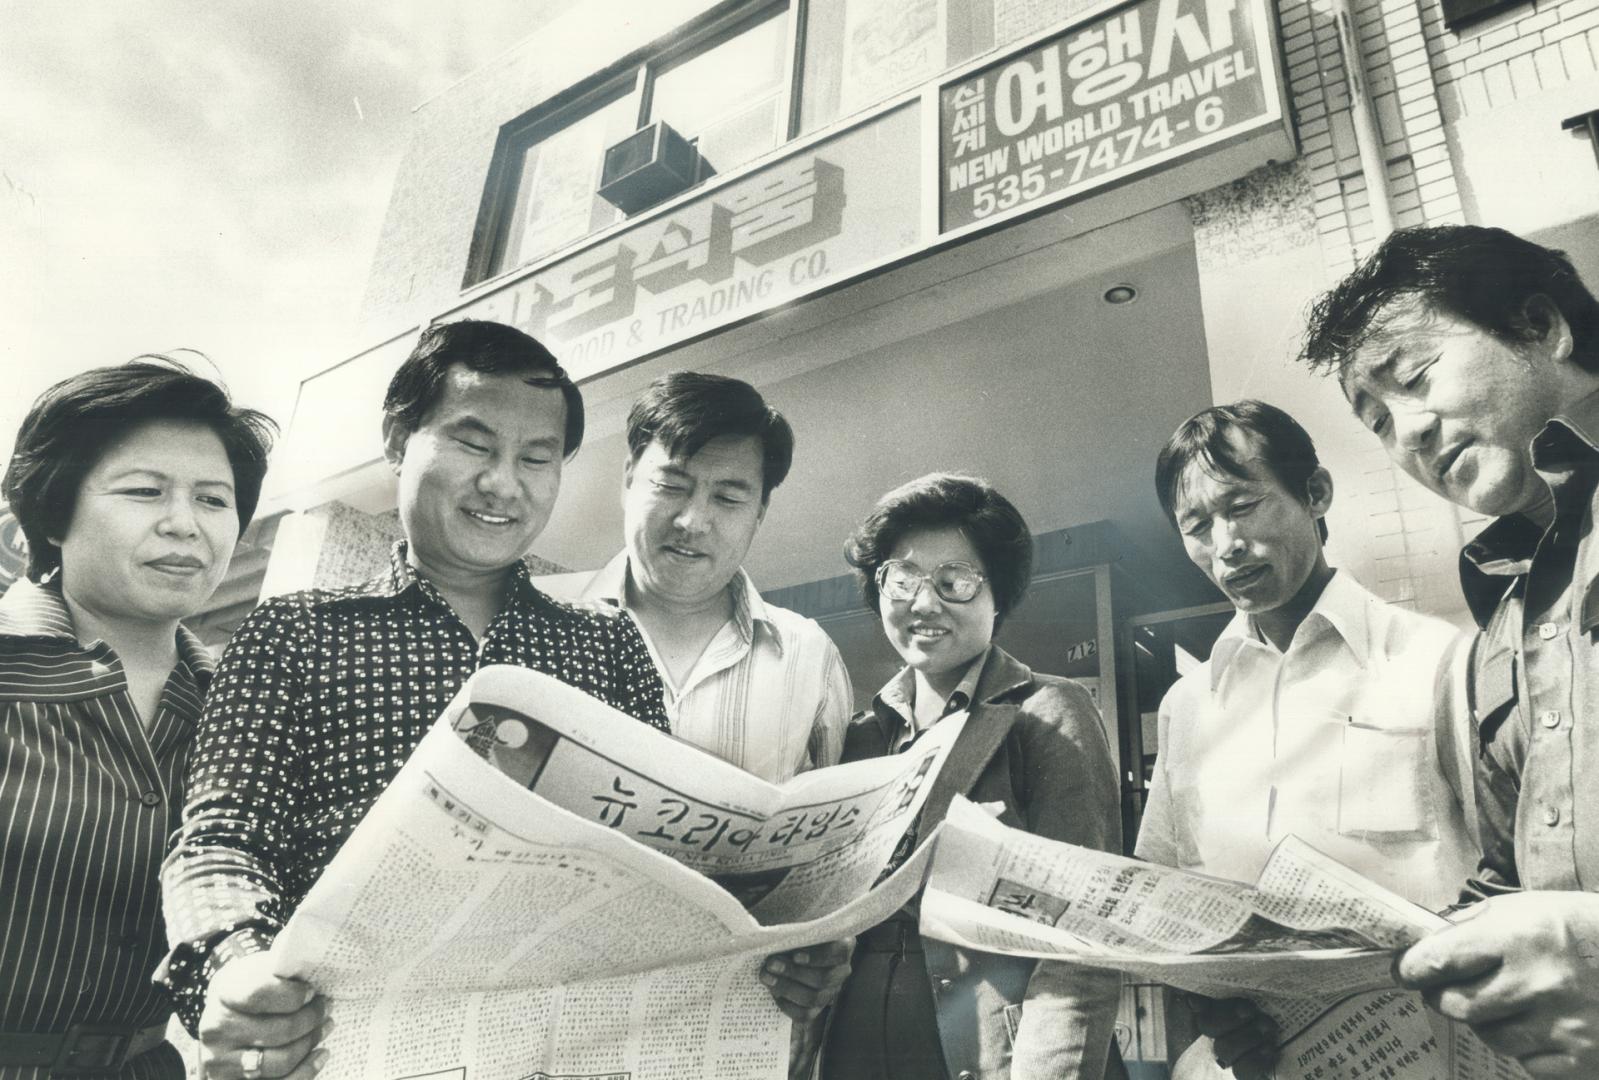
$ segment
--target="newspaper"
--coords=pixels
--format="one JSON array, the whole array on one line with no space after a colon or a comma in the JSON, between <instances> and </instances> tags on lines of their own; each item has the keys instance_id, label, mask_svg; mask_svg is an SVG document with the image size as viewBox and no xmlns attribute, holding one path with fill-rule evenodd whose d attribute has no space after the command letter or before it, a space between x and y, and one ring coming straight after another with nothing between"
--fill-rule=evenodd
<instances>
[{"instance_id":1,"label":"newspaper","mask_svg":"<svg viewBox=\"0 0 1599 1080\"><path fill-rule=\"evenodd\" d=\"M874 886L920 807L965 717L946 718L907 754L818 770L775 786L654 730L547 676L521 668L489 667L472 676L320 877L271 948L277 974L305 980L328 998L333 1019L323 1077L403 1078L779 1078L787 1076L790 1025L756 976L765 955L845 937L885 920L915 894L926 871L931 844Z\"/></svg>"},{"instance_id":2,"label":"newspaper","mask_svg":"<svg viewBox=\"0 0 1599 1080\"><path fill-rule=\"evenodd\" d=\"M1466 1028L1426 1012L1417 994L1396 990L1390 974L1393 954L1448 924L1446 920L1378 886L1293 836L1278 844L1254 885L1218 879L1046 839L1009 828L957 796L941 828L921 906L922 934L961 946L1117 970L1210 997L1250 997L1277 1020L1283 1036L1276 1080L1338 1080L1388 1075L1409 1080L1516 1080L1528 1076L1518 1063L1494 1054Z\"/></svg>"}]
</instances>

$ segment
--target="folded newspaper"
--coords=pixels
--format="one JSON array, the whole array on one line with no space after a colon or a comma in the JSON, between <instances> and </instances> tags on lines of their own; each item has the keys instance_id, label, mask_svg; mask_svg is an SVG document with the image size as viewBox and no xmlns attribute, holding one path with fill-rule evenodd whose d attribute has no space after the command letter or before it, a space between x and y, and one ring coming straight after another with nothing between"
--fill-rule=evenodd
<instances>
[{"instance_id":1,"label":"folded newspaper","mask_svg":"<svg viewBox=\"0 0 1599 1080\"><path fill-rule=\"evenodd\" d=\"M1494 1054L1465 1028L1426 1012L1417 995L1395 990L1390 973L1394 953L1448 924L1445 919L1384 889L1293 836L1277 845L1254 885L1219 879L1042 838L1004 825L957 796L940 830L921 904L921 933L963 947L1113 969L1211 997L1250 997L1278 1020L1284 1039L1276 1080L1353 1080L1358 1077L1393 1077L1408 1080L1515 1080L1528 1076L1518 1063Z\"/></svg>"},{"instance_id":2,"label":"folded newspaper","mask_svg":"<svg viewBox=\"0 0 1599 1080\"><path fill-rule=\"evenodd\" d=\"M928 844L879 883L897 845L919 811L965 717L946 718L906 754L817 770L776 786L661 733L550 677L520 667L484 667L466 683L309 892L270 950L277 974L305 980L328 998L334 1024L322 1077L610 1080L783 1078L787 1073L791 1026L757 976L765 955L853 935L888 918L920 888L931 848Z\"/></svg>"}]
</instances>

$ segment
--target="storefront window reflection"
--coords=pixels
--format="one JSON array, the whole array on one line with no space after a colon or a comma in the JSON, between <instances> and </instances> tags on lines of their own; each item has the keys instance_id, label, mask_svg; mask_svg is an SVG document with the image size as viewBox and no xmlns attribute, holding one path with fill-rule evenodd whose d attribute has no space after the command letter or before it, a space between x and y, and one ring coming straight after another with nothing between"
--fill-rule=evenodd
<instances>
[{"instance_id":1,"label":"storefront window reflection","mask_svg":"<svg viewBox=\"0 0 1599 1080\"><path fill-rule=\"evenodd\" d=\"M661 71L653 83L651 118L664 120L686 138L697 139L701 156L710 166L709 174L726 172L777 146L786 133L784 78L787 44L787 10L782 10L709 47L694 53Z\"/></svg>"},{"instance_id":2,"label":"storefront window reflection","mask_svg":"<svg viewBox=\"0 0 1599 1080\"><path fill-rule=\"evenodd\" d=\"M812 0L808 6L800 126L801 135L869 107L981 55L1047 29L1096 4L1096 0L901 0Z\"/></svg>"},{"instance_id":3,"label":"storefront window reflection","mask_svg":"<svg viewBox=\"0 0 1599 1080\"><path fill-rule=\"evenodd\" d=\"M621 216L615 207L596 195L605 148L633 131L637 110L636 99L629 93L596 107L528 147L522 159L519 185L506 239L504 269L519 266L615 222Z\"/></svg>"}]
</instances>

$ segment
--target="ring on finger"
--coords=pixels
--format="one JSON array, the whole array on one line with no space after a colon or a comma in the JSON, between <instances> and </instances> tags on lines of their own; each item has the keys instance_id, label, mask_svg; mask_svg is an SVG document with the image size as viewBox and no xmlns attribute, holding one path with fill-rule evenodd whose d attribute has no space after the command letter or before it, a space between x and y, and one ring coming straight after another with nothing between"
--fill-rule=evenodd
<instances>
[{"instance_id":1,"label":"ring on finger","mask_svg":"<svg viewBox=\"0 0 1599 1080\"><path fill-rule=\"evenodd\" d=\"M259 1047L252 1047L242 1051L240 1059L240 1067L242 1076L248 1080L256 1080L262 1076L262 1067L264 1060L264 1050Z\"/></svg>"}]
</instances>

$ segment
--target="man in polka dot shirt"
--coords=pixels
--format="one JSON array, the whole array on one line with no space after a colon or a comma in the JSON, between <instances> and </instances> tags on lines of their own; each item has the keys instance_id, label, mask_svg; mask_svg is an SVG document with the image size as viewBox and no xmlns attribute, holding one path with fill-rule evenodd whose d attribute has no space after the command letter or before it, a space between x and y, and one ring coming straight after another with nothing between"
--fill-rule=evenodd
<instances>
[{"instance_id":1,"label":"man in polka dot shirt","mask_svg":"<svg viewBox=\"0 0 1599 1080\"><path fill-rule=\"evenodd\" d=\"M183 827L162 876L171 951L157 975L174 993L180 1018L198 1038L208 1075L311 1076L319 1066L323 1002L306 984L274 977L264 952L321 871L468 675L487 664L511 663L542 670L655 727L667 729L661 682L643 641L627 614L610 607L560 604L533 587L522 559L545 525L559 492L562 464L580 447L584 424L581 396L552 355L532 338L506 325L462 320L428 328L389 385L383 423L385 456L396 474L403 539L396 545L389 571L360 586L275 597L251 614L229 644L204 709L191 760Z\"/></svg>"}]
</instances>

